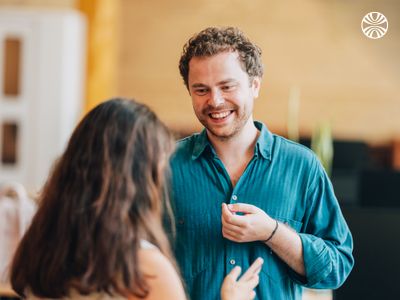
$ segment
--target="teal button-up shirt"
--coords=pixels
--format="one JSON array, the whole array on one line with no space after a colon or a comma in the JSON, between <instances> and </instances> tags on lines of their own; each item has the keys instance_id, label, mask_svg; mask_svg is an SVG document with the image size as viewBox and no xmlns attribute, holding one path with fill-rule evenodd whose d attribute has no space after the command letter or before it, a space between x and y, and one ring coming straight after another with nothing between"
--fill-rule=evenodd
<instances>
[{"instance_id":1,"label":"teal button-up shirt","mask_svg":"<svg viewBox=\"0 0 400 300\"><path fill-rule=\"evenodd\" d=\"M256 127L261 131L254 150L254 155L235 187L232 186L228 173L208 140L206 131L193 135L178 142L177 149L171 160L172 176L172 196L177 228L177 233L174 249L191 300L220 299L220 287L225 276L238 264L244 271L258 257L262 257L264 262L260 275L260 282L256 290L256 299L301 299L302 286L327 289L339 287L348 276L354 263L352 255L353 242L351 234L341 212L330 181L313 152L305 147L276 135L271 134L262 123L255 122ZM298 232L302 242L306 274L306 278L302 278L292 270L262 242L236 243L222 237L221 206L222 202L229 203L249 203L262 209L273 218L285 223Z\"/></svg>"}]
</instances>

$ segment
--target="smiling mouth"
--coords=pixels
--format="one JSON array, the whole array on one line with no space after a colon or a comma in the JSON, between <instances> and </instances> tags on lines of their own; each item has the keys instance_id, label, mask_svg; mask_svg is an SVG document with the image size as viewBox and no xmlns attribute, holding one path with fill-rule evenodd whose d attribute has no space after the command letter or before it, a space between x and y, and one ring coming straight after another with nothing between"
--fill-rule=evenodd
<instances>
[{"instance_id":1,"label":"smiling mouth","mask_svg":"<svg viewBox=\"0 0 400 300\"><path fill-rule=\"evenodd\" d=\"M211 113L207 114L211 117L210 118L217 120L225 119L227 117L233 112L233 110L229 110L230 111L219 112Z\"/></svg>"}]
</instances>

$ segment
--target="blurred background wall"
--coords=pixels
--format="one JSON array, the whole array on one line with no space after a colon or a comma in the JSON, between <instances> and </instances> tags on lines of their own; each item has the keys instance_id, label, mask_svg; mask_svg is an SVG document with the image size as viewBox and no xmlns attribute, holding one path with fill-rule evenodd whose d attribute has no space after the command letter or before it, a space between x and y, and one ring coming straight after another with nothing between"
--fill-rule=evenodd
<instances>
[{"instance_id":1,"label":"blurred background wall","mask_svg":"<svg viewBox=\"0 0 400 300\"><path fill-rule=\"evenodd\" d=\"M272 130L285 134L287 129L288 101L291 88L298 88L300 92L299 127L301 135L310 135L314 127L321 121L330 121L334 137L348 139L359 139L372 143L381 143L400 137L400 56L400 2L395 0L329 0L251 0L247 1L233 0L200 0L196 1L176 0L165 1L125 0L0 0L0 6L12 5L24 7L73 8L109 6L108 10L114 10L115 34L119 37L110 40L117 52L115 64L107 66L115 85L104 96L122 95L136 98L149 104L168 125L177 130L181 128L197 130L201 127L193 115L189 96L179 75L177 64L183 45L192 34L208 26L238 26L262 48L265 71L261 94L256 104L255 117L267 123ZM383 38L376 40L366 38L360 30L362 17L370 11L379 11L389 19L389 30ZM101 93L90 100L88 108L103 100ZM99 53L103 47L97 47ZM107 2L113 3L111 8Z\"/></svg>"},{"instance_id":2,"label":"blurred background wall","mask_svg":"<svg viewBox=\"0 0 400 300\"><path fill-rule=\"evenodd\" d=\"M288 100L291 87L297 87L300 91L299 129L302 134L309 135L318 122L325 120L331 121L334 136L338 138L359 139L374 143L400 137L400 52L400 1L386 0L355 0L351 1L337 0L275 0L271 1L259 0L242 1L238 0L210 0L188 1L181 0L161 1L143 1L121 0L121 36L118 79L118 93L136 97L150 104L171 127L200 128L192 112L189 96L182 83L177 66L182 47L189 37L207 26L219 26L230 25L240 27L262 48L265 72L260 98L256 101L255 118L265 121L270 128L281 133L286 133ZM367 39L360 30L362 17L370 11L379 11L389 19L389 30L384 38L377 40Z\"/></svg>"}]
</instances>

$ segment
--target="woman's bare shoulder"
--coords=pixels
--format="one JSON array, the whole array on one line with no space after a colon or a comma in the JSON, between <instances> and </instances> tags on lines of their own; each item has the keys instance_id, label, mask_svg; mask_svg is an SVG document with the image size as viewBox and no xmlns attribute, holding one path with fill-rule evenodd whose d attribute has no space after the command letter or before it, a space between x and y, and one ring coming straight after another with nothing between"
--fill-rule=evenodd
<instances>
[{"instance_id":1,"label":"woman's bare shoulder","mask_svg":"<svg viewBox=\"0 0 400 300\"><path fill-rule=\"evenodd\" d=\"M177 272L170 261L156 248L151 248L149 249L140 249L138 253L142 271L145 276L150 288L150 292L146 300L167 299L186 300L186 298L182 283ZM129 297L130 300L140 299L135 297Z\"/></svg>"}]
</instances>

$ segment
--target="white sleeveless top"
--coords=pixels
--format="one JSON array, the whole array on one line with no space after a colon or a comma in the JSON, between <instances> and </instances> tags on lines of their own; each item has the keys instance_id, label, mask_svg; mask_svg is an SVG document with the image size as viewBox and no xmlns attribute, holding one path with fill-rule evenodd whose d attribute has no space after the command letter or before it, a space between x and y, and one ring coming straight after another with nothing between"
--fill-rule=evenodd
<instances>
[{"instance_id":1,"label":"white sleeveless top","mask_svg":"<svg viewBox=\"0 0 400 300\"><path fill-rule=\"evenodd\" d=\"M125 297L116 295L111 296L106 293L102 292L103 293L93 293L89 295L82 295L73 290L71 292L69 297L59 298L56 300L111 300L128 300ZM157 247L151 243L145 240L141 240L140 247L143 249L157 249ZM46 298L39 298L35 296L28 293L27 294L27 298L25 299L32 300L52 300L54 299Z\"/></svg>"},{"instance_id":2,"label":"white sleeveless top","mask_svg":"<svg viewBox=\"0 0 400 300\"><path fill-rule=\"evenodd\" d=\"M142 239L140 242L140 245L142 249L157 249L157 247L151 243L146 240Z\"/></svg>"}]
</instances>

